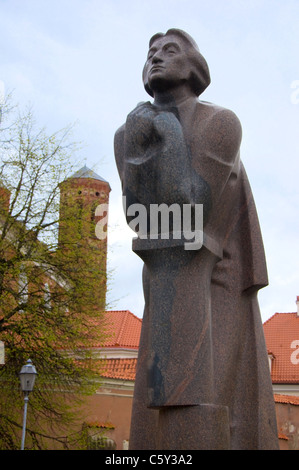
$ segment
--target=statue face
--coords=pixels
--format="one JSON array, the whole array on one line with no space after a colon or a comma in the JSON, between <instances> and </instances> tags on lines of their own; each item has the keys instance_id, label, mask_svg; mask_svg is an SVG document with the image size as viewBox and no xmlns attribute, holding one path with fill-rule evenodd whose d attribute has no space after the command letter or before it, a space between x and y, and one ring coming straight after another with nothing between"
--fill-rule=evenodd
<instances>
[{"instance_id":1,"label":"statue face","mask_svg":"<svg viewBox=\"0 0 299 470\"><path fill-rule=\"evenodd\" d=\"M163 91L178 86L183 82L186 82L190 74L190 66L186 49L187 47L183 40L174 35L168 35L155 40L149 50L148 55L143 74L145 83L147 81L149 86L153 92L158 91Z\"/></svg>"}]
</instances>

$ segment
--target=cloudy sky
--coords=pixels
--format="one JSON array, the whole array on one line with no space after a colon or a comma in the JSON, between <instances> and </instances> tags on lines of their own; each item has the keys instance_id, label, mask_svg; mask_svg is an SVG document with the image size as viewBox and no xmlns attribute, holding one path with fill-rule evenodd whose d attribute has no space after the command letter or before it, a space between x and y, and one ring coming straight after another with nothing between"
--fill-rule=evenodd
<instances>
[{"instance_id":1,"label":"cloudy sky","mask_svg":"<svg viewBox=\"0 0 299 470\"><path fill-rule=\"evenodd\" d=\"M266 320L276 312L296 311L295 301L299 291L299 213L299 0L293 0L25 0L0 0L0 91L13 91L15 100L22 105L32 104L38 122L52 132L76 122L74 139L85 143L78 158L110 183L109 266L111 273L109 300L113 309L128 309L141 318L143 311L143 298L141 282L142 263L131 250L132 233L126 226L122 212L120 185L114 160L113 145L114 133L138 102L151 99L143 89L141 73L147 52L149 38L155 33L176 27L187 31L197 42L210 67L212 82L201 98L233 110L240 118L243 129L241 153L252 187L260 219L267 259L270 285L259 293L262 318Z\"/></svg>"}]
</instances>

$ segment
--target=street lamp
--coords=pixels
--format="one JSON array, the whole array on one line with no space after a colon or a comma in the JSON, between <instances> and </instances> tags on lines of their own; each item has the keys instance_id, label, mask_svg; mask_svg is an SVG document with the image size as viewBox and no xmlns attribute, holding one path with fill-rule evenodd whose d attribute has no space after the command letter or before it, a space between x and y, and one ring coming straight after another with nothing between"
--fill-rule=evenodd
<instances>
[{"instance_id":1,"label":"street lamp","mask_svg":"<svg viewBox=\"0 0 299 470\"><path fill-rule=\"evenodd\" d=\"M32 392L34 386L35 380L37 374L35 366L32 363L30 358L22 368L19 375L21 384L22 391L24 392L24 409L23 424L22 435L21 450L24 450L25 434L26 430L27 408L29 397L29 393Z\"/></svg>"}]
</instances>

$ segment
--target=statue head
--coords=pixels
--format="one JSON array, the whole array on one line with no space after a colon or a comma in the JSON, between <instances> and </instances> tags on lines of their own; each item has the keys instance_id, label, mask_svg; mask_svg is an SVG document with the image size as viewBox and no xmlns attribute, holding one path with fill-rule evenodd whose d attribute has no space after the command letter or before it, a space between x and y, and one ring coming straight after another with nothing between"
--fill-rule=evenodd
<instances>
[{"instance_id":1,"label":"statue head","mask_svg":"<svg viewBox=\"0 0 299 470\"><path fill-rule=\"evenodd\" d=\"M190 87L197 97L207 88L211 81L207 62L201 54L195 41L185 32L179 29L172 29L168 30L165 34L161 33L156 34L149 40L149 54L143 70L143 81L145 89L151 96L155 96L150 84L158 83L160 73L160 81L163 82L163 74L166 79L166 72L171 71L173 81L177 77L178 80L184 80L189 82ZM177 46L178 55L176 57L175 47Z\"/></svg>"}]
</instances>

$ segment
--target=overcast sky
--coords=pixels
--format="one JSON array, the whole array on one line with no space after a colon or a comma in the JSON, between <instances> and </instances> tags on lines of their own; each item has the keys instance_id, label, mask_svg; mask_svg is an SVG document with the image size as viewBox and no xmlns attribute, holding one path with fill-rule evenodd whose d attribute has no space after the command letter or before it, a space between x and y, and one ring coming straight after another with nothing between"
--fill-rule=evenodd
<instances>
[{"instance_id":1,"label":"overcast sky","mask_svg":"<svg viewBox=\"0 0 299 470\"><path fill-rule=\"evenodd\" d=\"M13 91L15 100L22 105L32 104L38 122L52 132L76 121L75 139L85 143L79 159L111 184L109 224L109 269L112 270L109 297L110 307L116 309L128 309L141 318L143 313L143 298L141 282L142 263L131 250L132 233L126 226L122 212L120 184L114 160L113 141L115 132L138 102L151 99L143 89L141 74L147 51L149 38L155 33L175 27L185 30L196 40L209 65L212 82L201 98L233 110L240 118L243 129L241 155L249 177L259 215L266 253L270 285L259 293L262 318L266 320L276 312L290 312L296 309L295 301L299 291L299 214L299 0L294 0L19 0L0 0L0 90Z\"/></svg>"}]
</instances>

